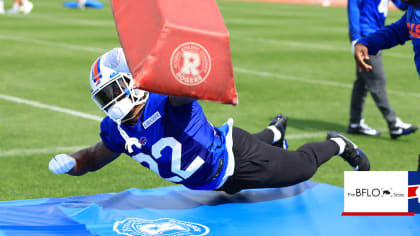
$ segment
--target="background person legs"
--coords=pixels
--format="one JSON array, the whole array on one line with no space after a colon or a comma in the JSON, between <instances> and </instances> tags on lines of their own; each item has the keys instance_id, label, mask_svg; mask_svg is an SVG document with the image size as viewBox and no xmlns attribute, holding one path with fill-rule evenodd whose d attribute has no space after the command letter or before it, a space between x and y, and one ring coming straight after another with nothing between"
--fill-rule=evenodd
<instances>
[{"instance_id":1,"label":"background person legs","mask_svg":"<svg viewBox=\"0 0 420 236\"><path fill-rule=\"evenodd\" d=\"M368 90L370 92L377 106L381 112L388 125L394 123L396 119L395 111L390 106L386 90L386 77L382 61L381 51L376 55L370 55L370 59L368 62L374 69L368 72L367 71L357 72L357 78L354 84L352 92L350 114L350 124L348 129L348 133L356 133L375 136L380 134L380 132L371 128L365 124L362 114Z\"/></svg>"},{"instance_id":2,"label":"background person legs","mask_svg":"<svg viewBox=\"0 0 420 236\"><path fill-rule=\"evenodd\" d=\"M368 72L367 71L357 72L357 78L354 84L352 93L350 115L350 124L347 131L348 133L357 134L361 134L373 136L378 136L380 132L366 125L362 116L363 108L368 90L370 92L377 106L381 112L388 125L391 138L394 139L404 135L410 134L416 131L418 127L404 122L396 116L395 111L391 108L386 91L386 78L382 60L382 55L380 51L377 55L370 55L370 60L366 62L374 68Z\"/></svg>"},{"instance_id":3,"label":"background person legs","mask_svg":"<svg viewBox=\"0 0 420 236\"><path fill-rule=\"evenodd\" d=\"M0 0L0 14L4 14L5 13L4 6L4 0Z\"/></svg>"},{"instance_id":4,"label":"background person legs","mask_svg":"<svg viewBox=\"0 0 420 236\"><path fill-rule=\"evenodd\" d=\"M380 52L377 54L379 55L371 56L370 63L375 69L370 72L365 71L360 73L360 76L364 79L368 89L372 96L372 97L387 123L389 125L395 122L396 118L395 111L391 107L388 98L386 88L386 77L382 61L382 53Z\"/></svg>"},{"instance_id":5,"label":"background person legs","mask_svg":"<svg viewBox=\"0 0 420 236\"><path fill-rule=\"evenodd\" d=\"M28 0L15 0L13 4L12 8L7 11L8 14L18 14L19 12L23 12L24 14L28 14L32 11L33 7L33 3Z\"/></svg>"}]
</instances>

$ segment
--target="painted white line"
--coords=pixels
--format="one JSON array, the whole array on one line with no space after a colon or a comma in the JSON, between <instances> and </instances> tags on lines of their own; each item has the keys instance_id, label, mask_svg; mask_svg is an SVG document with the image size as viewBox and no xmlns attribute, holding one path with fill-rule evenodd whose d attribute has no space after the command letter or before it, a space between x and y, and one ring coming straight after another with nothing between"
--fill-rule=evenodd
<instances>
[{"instance_id":1,"label":"painted white line","mask_svg":"<svg viewBox=\"0 0 420 236\"><path fill-rule=\"evenodd\" d=\"M98 26L111 27L115 27L115 24L113 20L98 20L82 19L66 18L50 16L42 14L31 13L30 18L32 19L41 20L45 20L49 22L59 23L64 24L75 24L87 26Z\"/></svg>"},{"instance_id":2,"label":"painted white line","mask_svg":"<svg viewBox=\"0 0 420 236\"><path fill-rule=\"evenodd\" d=\"M23 156L44 155L49 154L68 153L72 153L76 151L88 147L86 146L71 146L69 147L55 147L47 148L25 149L16 149L1 151L0 149L0 158L9 157ZM288 135L287 138L289 140L308 139L313 138L318 138L322 137L325 138L327 132L322 132L317 133L309 133L293 135Z\"/></svg>"},{"instance_id":3,"label":"painted white line","mask_svg":"<svg viewBox=\"0 0 420 236\"><path fill-rule=\"evenodd\" d=\"M351 56L350 44L335 45L323 43L317 43L301 42L282 40L275 39L259 38L254 38L248 37L244 35L231 34L230 38L234 40L243 41L251 41L255 43L259 43L259 45L271 44L278 45L285 47L296 47L302 49L320 50L329 51L348 52L349 56ZM383 50L384 55L398 58L411 59L415 56L412 51L406 53L400 53L392 52L387 50Z\"/></svg>"},{"instance_id":4,"label":"painted white line","mask_svg":"<svg viewBox=\"0 0 420 236\"><path fill-rule=\"evenodd\" d=\"M16 97L0 94L0 99L27 105L34 107L50 110L68 114L74 116L83 118L91 120L99 121L99 123L102 119L102 117L89 114L69 109L63 108L57 106L47 105L36 101L28 100Z\"/></svg>"},{"instance_id":5,"label":"painted white line","mask_svg":"<svg viewBox=\"0 0 420 236\"><path fill-rule=\"evenodd\" d=\"M47 154L70 153L74 152L81 149L88 147L86 146L72 146L68 147L55 147L47 148L25 149L16 149L1 151L0 149L0 158L4 157L27 156ZM297 134L287 135L286 139L289 140L312 139L315 138L321 138L323 139L318 141L322 141L326 139L327 131L324 132L305 133ZM381 133L382 132L388 131L385 129L380 129Z\"/></svg>"},{"instance_id":6,"label":"painted white line","mask_svg":"<svg viewBox=\"0 0 420 236\"><path fill-rule=\"evenodd\" d=\"M266 26L290 26L290 22L277 19L269 20L252 19L234 18L224 18L224 22L229 26L229 24L234 24L252 26L259 26L257 27ZM331 34L332 33L340 34L348 32L348 30L346 27L322 26L313 26L312 25L311 30ZM235 31L231 31L232 34L235 35L236 29ZM254 29L258 31L259 28ZM245 30L249 32L249 29Z\"/></svg>"},{"instance_id":7,"label":"painted white line","mask_svg":"<svg viewBox=\"0 0 420 236\"><path fill-rule=\"evenodd\" d=\"M241 73L254 75L262 77L267 77L274 78L282 80L285 80L301 82L318 85L334 86L335 87L350 88L350 90L353 86L352 84L336 82L331 81L315 80L308 79L296 77L297 76L290 76L265 72L256 71L245 69L238 67L234 67L234 71L237 72ZM414 93L391 90L387 89L387 93L402 96L408 96L413 97L420 98L420 93Z\"/></svg>"},{"instance_id":8,"label":"painted white line","mask_svg":"<svg viewBox=\"0 0 420 236\"><path fill-rule=\"evenodd\" d=\"M273 5L269 6L271 8L268 8L265 6L262 8L256 6L251 9L247 5L245 9L239 5L232 6L224 5L220 5L219 7L225 15L229 12L233 12L237 14L239 13L242 15L246 14L247 15L251 15L254 17L280 16L287 16L294 17L291 19L301 18L299 17L313 19L313 17L322 18L326 19L331 17L331 15L328 15L326 12L314 11L313 8L301 9L298 10L294 7L291 8L284 5L280 8L273 8Z\"/></svg>"},{"instance_id":9,"label":"painted white line","mask_svg":"<svg viewBox=\"0 0 420 236\"><path fill-rule=\"evenodd\" d=\"M314 138L325 138L327 135L327 131L324 132L310 133L294 134L296 135L290 134L292 135L286 134L286 139L289 140L309 139Z\"/></svg>"},{"instance_id":10,"label":"painted white line","mask_svg":"<svg viewBox=\"0 0 420 236\"><path fill-rule=\"evenodd\" d=\"M70 49L99 53L103 53L109 50L110 49L105 49L80 45L71 44L65 43L58 43L49 41L32 39L25 38L5 35L0 35L0 40L6 40L18 42L35 44L39 45L59 47L63 48Z\"/></svg>"},{"instance_id":11,"label":"painted white line","mask_svg":"<svg viewBox=\"0 0 420 236\"><path fill-rule=\"evenodd\" d=\"M70 152L74 152L83 148L85 148L88 146L75 146L71 147L60 147L48 148L28 149L15 149L3 151L0 151L0 158L5 157L26 156L37 155L48 154L57 153Z\"/></svg>"}]
</instances>

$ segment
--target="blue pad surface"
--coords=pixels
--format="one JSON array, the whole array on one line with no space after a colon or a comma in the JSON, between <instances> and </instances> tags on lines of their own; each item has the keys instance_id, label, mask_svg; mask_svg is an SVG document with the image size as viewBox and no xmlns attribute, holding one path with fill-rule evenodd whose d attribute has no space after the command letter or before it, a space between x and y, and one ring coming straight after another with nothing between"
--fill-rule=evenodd
<instances>
[{"instance_id":1,"label":"blue pad surface","mask_svg":"<svg viewBox=\"0 0 420 236\"><path fill-rule=\"evenodd\" d=\"M104 4L102 2L94 0L87 0L85 4L85 7L89 7L96 8L100 9L104 7ZM78 6L78 5L77 1L68 1L64 2L64 4L65 7L73 8L77 8Z\"/></svg>"},{"instance_id":2,"label":"blue pad surface","mask_svg":"<svg viewBox=\"0 0 420 236\"><path fill-rule=\"evenodd\" d=\"M173 186L154 189L129 189L123 192L61 198L50 198L0 202L0 236L9 235L118 235L118 233L128 235L316 235L420 235L420 215L410 216L342 216L344 192L343 188L310 181L286 188L270 189L248 190L232 195L214 191L199 191L189 190L181 186Z\"/></svg>"}]
</instances>

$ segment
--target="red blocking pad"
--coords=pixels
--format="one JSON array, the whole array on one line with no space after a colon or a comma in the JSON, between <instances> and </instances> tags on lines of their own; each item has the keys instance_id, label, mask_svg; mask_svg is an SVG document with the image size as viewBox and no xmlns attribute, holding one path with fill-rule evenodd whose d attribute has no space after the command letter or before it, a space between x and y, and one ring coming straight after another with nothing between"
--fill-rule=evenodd
<instances>
[{"instance_id":1,"label":"red blocking pad","mask_svg":"<svg viewBox=\"0 0 420 236\"><path fill-rule=\"evenodd\" d=\"M163 94L179 96L186 96L201 99L237 105L238 99L234 80L229 41L229 34L215 0L111 0L112 8L120 41L125 53L129 67L135 79L135 86L148 91Z\"/></svg>"}]
</instances>

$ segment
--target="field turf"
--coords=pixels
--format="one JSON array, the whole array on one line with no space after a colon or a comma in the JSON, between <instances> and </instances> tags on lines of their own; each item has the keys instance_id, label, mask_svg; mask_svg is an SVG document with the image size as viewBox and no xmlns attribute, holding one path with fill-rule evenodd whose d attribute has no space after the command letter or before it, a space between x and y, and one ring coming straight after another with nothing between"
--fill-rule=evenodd
<instances>
[{"instance_id":1,"label":"field turf","mask_svg":"<svg viewBox=\"0 0 420 236\"><path fill-rule=\"evenodd\" d=\"M47 0L34 0L34 11L27 16L0 15L0 200L7 200L69 196L121 191L131 187L138 188L152 188L169 184L125 155L99 171L80 177L52 174L48 169L48 162L55 154L63 152L70 153L81 147L96 143L99 139L99 119L103 114L90 99L88 75L91 64L102 53L119 45L109 2L105 0L105 8L101 10L91 9L82 10L64 8L61 1ZM219 6L231 35L231 47L237 88L239 93L239 103L237 107L208 102L201 102L209 120L216 125L221 125L230 117L234 118L236 125L255 133L265 127L274 115L280 112L290 117L287 133L290 149L295 149L304 143L324 140L328 130L345 131L348 124L351 87L355 77L355 69L348 38L346 8L231 1L219 1ZM420 152L419 133L396 140L390 140L385 122L369 95L366 103L364 116L368 124L383 131L383 135L377 138L348 135L369 154L372 170L415 170L417 166L417 157ZM388 82L387 86L391 105L404 121L419 124L420 81L414 67L412 46L409 41L406 45L385 51L383 56ZM343 187L343 171L352 170L341 158L336 157L319 169L313 180ZM57 111L61 108L89 114L94 118L84 118ZM403 12L389 11L388 23L396 21Z\"/></svg>"}]
</instances>

